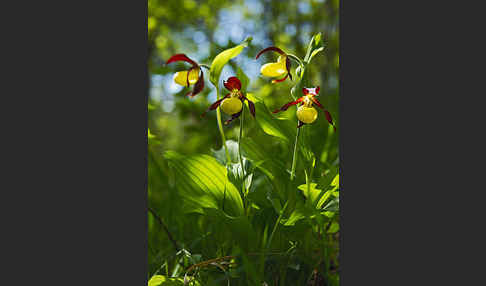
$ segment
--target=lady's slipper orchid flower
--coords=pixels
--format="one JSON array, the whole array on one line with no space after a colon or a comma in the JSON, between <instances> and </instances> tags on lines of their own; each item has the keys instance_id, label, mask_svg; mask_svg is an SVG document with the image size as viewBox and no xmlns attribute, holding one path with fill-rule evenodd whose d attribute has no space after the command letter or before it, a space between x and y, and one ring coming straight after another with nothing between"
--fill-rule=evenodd
<instances>
[{"instance_id":1,"label":"lady's slipper orchid flower","mask_svg":"<svg viewBox=\"0 0 486 286\"><path fill-rule=\"evenodd\" d=\"M311 105L314 103L319 107L324 110L327 121L333 126L334 130L336 130L334 123L330 114L315 97L317 97L320 89L320 87L313 88L302 88L304 95L295 101L287 103L279 109L272 112L275 113L287 110L290 106L295 105L300 103L301 105L297 110L297 117L299 121L298 125L299 129L303 124L309 124L314 122L317 118L318 113L316 109Z\"/></svg>"},{"instance_id":2,"label":"lady's slipper orchid flower","mask_svg":"<svg viewBox=\"0 0 486 286\"><path fill-rule=\"evenodd\" d=\"M220 99L213 103L203 115L204 116L209 110L215 110L219 105L223 112L227 114L232 116L230 120L225 121L225 124L228 124L241 115L244 100L248 101L248 106L251 114L255 118L255 108L254 103L244 96L244 95L241 91L241 84L240 80L236 77L230 77L227 81L223 81L224 87L230 91L230 92Z\"/></svg>"},{"instance_id":3,"label":"lady's slipper orchid flower","mask_svg":"<svg viewBox=\"0 0 486 286\"><path fill-rule=\"evenodd\" d=\"M204 87L204 80L203 73L199 64L192 60L184 54L176 54L169 59L166 63L167 64L178 61L184 61L189 63L193 66L189 70L176 72L174 76L174 81L178 84L185 87L192 85L194 85L194 89L185 96L193 97L202 91Z\"/></svg>"},{"instance_id":4,"label":"lady's slipper orchid flower","mask_svg":"<svg viewBox=\"0 0 486 286\"><path fill-rule=\"evenodd\" d=\"M281 50L280 48L271 46L266 48L262 50L257 54L256 58L257 60L262 53L269 51L274 51L280 54L279 58L278 58L277 62L273 63L268 63L262 66L260 71L263 76L281 78L272 80L272 84L273 83L281 82L288 78L289 76L292 81L292 76L290 72L291 64L290 60L286 53Z\"/></svg>"}]
</instances>

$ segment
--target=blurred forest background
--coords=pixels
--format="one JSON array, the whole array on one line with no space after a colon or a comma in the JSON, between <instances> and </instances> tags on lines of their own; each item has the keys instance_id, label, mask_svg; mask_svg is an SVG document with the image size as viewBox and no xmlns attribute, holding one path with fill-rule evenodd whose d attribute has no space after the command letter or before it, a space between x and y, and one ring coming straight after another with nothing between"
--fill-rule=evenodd
<instances>
[{"instance_id":1,"label":"blurred forest background","mask_svg":"<svg viewBox=\"0 0 486 286\"><path fill-rule=\"evenodd\" d=\"M289 101L289 92L293 83L288 80L279 84L269 85L269 80L262 77L259 73L261 65L267 61L254 59L258 51L268 46L274 45L303 58L306 51L306 45L315 33L322 32L325 50L314 59L310 74L313 83L321 87L321 103L329 109L338 125L338 75L339 53L338 8L340 3L336 0L305 1L253 0L238 1L216 0L203 1L187 0L149 0L149 19L148 19L150 94L149 128L152 133L164 139L160 148L179 151L185 154L196 152L208 153L208 147L217 148L221 145L215 119L215 112L210 113L203 121L200 116L216 98L216 93L208 80L208 74L205 69L205 90L191 100L183 96L189 91L173 82L174 70L182 70L189 65L181 64L179 69L175 69L175 65L164 65L168 58L177 53L184 53L196 61L210 65L212 60L218 53L239 43L249 36L254 37L250 47L232 61L237 63L250 79L250 91L265 98L266 105L271 109L279 107ZM220 79L226 79L237 72L226 66ZM315 128L327 128L324 121L318 121L323 125ZM229 133L228 138L236 138Z\"/></svg>"},{"instance_id":2,"label":"blurred forest background","mask_svg":"<svg viewBox=\"0 0 486 286\"><path fill-rule=\"evenodd\" d=\"M164 65L168 58L176 53L183 53L199 63L209 65L214 57L222 51L238 44L248 36L253 38L252 43L223 69L221 80L236 75L236 64L244 71L250 80L248 91L263 99L268 109L273 110L290 101L290 90L295 83L289 80L276 84L271 84L269 79L260 75L260 67L265 63L276 60L276 54L267 53L255 61L257 52L268 46L276 46L301 58L305 56L308 42L314 34L321 32L324 50L313 59L308 73L313 86L321 86L319 100L332 115L338 131L332 131L321 109L317 121L308 126L307 141L316 157L316 179L332 167L339 164L338 136L339 126L339 0L292 0L288 1L272 0L209 0L205 1L187 0L148 0L148 23L149 111L148 115L149 137L149 207L164 220L165 227L160 226L155 216L149 215L149 277L155 273L174 272L164 264L168 256L176 256L172 241L165 234L164 227L170 231L179 245L178 250L184 245L187 249L195 251L204 259L211 259L215 252L198 244L205 233L191 232L194 227L179 219L169 190L170 180L167 164L161 155L168 149L186 155L198 153L212 155L212 150L222 149L221 138L217 127L216 112L209 112L203 119L201 115L216 98L216 91L209 81L209 72L204 68L205 86L203 92L192 98L183 96L192 88L185 88L174 83L173 78L175 71L186 70L190 65L182 63ZM285 168L290 169L292 155L293 139L289 142L267 135L251 116L245 116L245 136L251 137L253 146L285 163ZM240 121L236 120L224 128L228 140L237 140ZM295 125L295 106L278 115L279 118L288 118ZM303 160L298 160L297 177L301 185L305 183ZM293 62L292 75L297 66ZM256 116L262 111L257 109Z\"/></svg>"}]
</instances>

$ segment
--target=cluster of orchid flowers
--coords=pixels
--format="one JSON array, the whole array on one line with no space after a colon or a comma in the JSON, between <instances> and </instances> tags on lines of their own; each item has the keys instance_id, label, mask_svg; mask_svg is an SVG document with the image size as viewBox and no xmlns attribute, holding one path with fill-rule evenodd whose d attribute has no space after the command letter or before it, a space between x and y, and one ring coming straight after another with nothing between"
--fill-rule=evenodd
<instances>
[{"instance_id":1,"label":"cluster of orchid flowers","mask_svg":"<svg viewBox=\"0 0 486 286\"><path fill-rule=\"evenodd\" d=\"M228 124L240 116L242 112L244 101L248 101L248 106L251 114L255 118L255 106L253 102L247 98L241 90L241 82L238 78L233 76L222 82L229 93L222 98L211 104L203 116L209 111L214 110L220 107L222 111L232 117L224 123ZM302 91L304 95L296 100L288 103L273 112L274 113L285 111L291 106L300 104L296 112L298 120L298 129L305 124L311 124L317 119L318 113L312 104L315 104L325 112L326 120L336 129L330 114L316 98L319 94L320 86L310 88L303 88ZM174 82L179 85L186 87L194 85L193 90L186 95L192 98L204 89L204 76L201 67L208 67L199 64L188 57L184 54L176 54L169 59L166 64L179 61L183 61L193 65L188 70L176 72L174 76ZM257 54L256 59L262 54L269 51L277 52L279 55L277 62L267 63L262 66L260 71L263 76L274 78L271 83L277 83L285 81L288 77L292 81L290 56L279 48L271 46L262 50Z\"/></svg>"}]
</instances>

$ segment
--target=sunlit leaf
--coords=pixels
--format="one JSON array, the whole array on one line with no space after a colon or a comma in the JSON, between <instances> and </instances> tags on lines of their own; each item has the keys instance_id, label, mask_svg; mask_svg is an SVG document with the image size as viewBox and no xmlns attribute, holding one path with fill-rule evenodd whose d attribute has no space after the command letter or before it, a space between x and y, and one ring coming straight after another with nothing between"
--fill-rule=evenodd
<instances>
[{"instance_id":1,"label":"sunlit leaf","mask_svg":"<svg viewBox=\"0 0 486 286\"><path fill-rule=\"evenodd\" d=\"M324 47L320 47L320 48L313 50L309 58L308 62L311 62L312 58L317 54L323 50L324 50Z\"/></svg>"},{"instance_id":2,"label":"sunlit leaf","mask_svg":"<svg viewBox=\"0 0 486 286\"><path fill-rule=\"evenodd\" d=\"M304 59L305 62L309 63L312 57L313 52L317 49L319 49L321 42L321 33L318 33L314 35L309 42L306 55ZM318 53L317 51L314 55Z\"/></svg>"},{"instance_id":3,"label":"sunlit leaf","mask_svg":"<svg viewBox=\"0 0 486 286\"><path fill-rule=\"evenodd\" d=\"M328 233L335 233L339 231L340 227L339 223L335 221L333 222L332 222L327 232Z\"/></svg>"},{"instance_id":4,"label":"sunlit leaf","mask_svg":"<svg viewBox=\"0 0 486 286\"><path fill-rule=\"evenodd\" d=\"M232 183L228 180L226 168L220 164L213 157L206 155L183 156L173 151L167 151L164 155L175 174L175 183L178 194L183 200L185 204L185 212L195 212L204 213L202 208L207 208L222 209L224 206L224 211L231 215L238 216L243 214L243 204L239 192Z\"/></svg>"},{"instance_id":5,"label":"sunlit leaf","mask_svg":"<svg viewBox=\"0 0 486 286\"><path fill-rule=\"evenodd\" d=\"M328 200L332 193L331 191L328 191L324 192L322 196L318 199L320 200L318 201L316 206L320 209L327 200Z\"/></svg>"},{"instance_id":6,"label":"sunlit leaf","mask_svg":"<svg viewBox=\"0 0 486 286\"><path fill-rule=\"evenodd\" d=\"M289 143L295 135L295 127L290 126L292 123L288 120L278 118L272 115L270 111L262 101L255 101L255 107L258 113L256 120L258 124L266 134L277 137Z\"/></svg>"},{"instance_id":7,"label":"sunlit leaf","mask_svg":"<svg viewBox=\"0 0 486 286\"><path fill-rule=\"evenodd\" d=\"M184 280L181 278L170 278L163 275L155 275L151 277L151 278L148 282L148 286L184 286ZM197 281L194 281L193 285L197 285L199 286L201 284Z\"/></svg>"},{"instance_id":8,"label":"sunlit leaf","mask_svg":"<svg viewBox=\"0 0 486 286\"><path fill-rule=\"evenodd\" d=\"M339 174L337 174L331 183L331 187L332 186L336 188L339 188Z\"/></svg>"},{"instance_id":9,"label":"sunlit leaf","mask_svg":"<svg viewBox=\"0 0 486 286\"><path fill-rule=\"evenodd\" d=\"M292 226L296 224L299 221L308 217L309 217L315 213L304 204L303 203L299 203L295 208L288 219L284 220L282 220L283 225L288 226Z\"/></svg>"},{"instance_id":10,"label":"sunlit leaf","mask_svg":"<svg viewBox=\"0 0 486 286\"><path fill-rule=\"evenodd\" d=\"M248 37L240 44L232 48L225 50L217 55L214 59L211 65L210 70L210 80L217 88L218 86L219 78L223 68L231 59L237 56L241 53L244 48L248 46L252 39L251 37Z\"/></svg>"},{"instance_id":11,"label":"sunlit leaf","mask_svg":"<svg viewBox=\"0 0 486 286\"><path fill-rule=\"evenodd\" d=\"M155 138L155 134L154 136L150 131L150 129L148 129L148 138L150 139L154 139Z\"/></svg>"},{"instance_id":12,"label":"sunlit leaf","mask_svg":"<svg viewBox=\"0 0 486 286\"><path fill-rule=\"evenodd\" d=\"M148 282L148 286L157 286L161 284L162 282L166 281L166 277L162 275L154 275L156 276L152 276L150 280Z\"/></svg>"},{"instance_id":13,"label":"sunlit leaf","mask_svg":"<svg viewBox=\"0 0 486 286\"><path fill-rule=\"evenodd\" d=\"M154 145L159 144L161 143L153 133L151 133L150 129L148 129L147 134L148 141L149 145Z\"/></svg>"},{"instance_id":14,"label":"sunlit leaf","mask_svg":"<svg viewBox=\"0 0 486 286\"><path fill-rule=\"evenodd\" d=\"M316 188L317 184L315 183L310 183L310 185L308 188L307 184L303 184L299 186L298 187L299 191L300 189L304 195L309 202L313 207L315 205L319 195L322 191L322 190Z\"/></svg>"}]
</instances>

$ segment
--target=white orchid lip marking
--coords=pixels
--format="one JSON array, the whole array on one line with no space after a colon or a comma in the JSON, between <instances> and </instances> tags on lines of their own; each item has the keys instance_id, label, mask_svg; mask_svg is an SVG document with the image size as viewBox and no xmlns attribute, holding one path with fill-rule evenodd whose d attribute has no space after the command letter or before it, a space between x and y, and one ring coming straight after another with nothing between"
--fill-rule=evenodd
<instances>
[{"instance_id":1,"label":"white orchid lip marking","mask_svg":"<svg viewBox=\"0 0 486 286\"><path fill-rule=\"evenodd\" d=\"M316 87L312 88L306 88L307 92L308 93L313 95L314 96L318 96L318 92Z\"/></svg>"}]
</instances>

